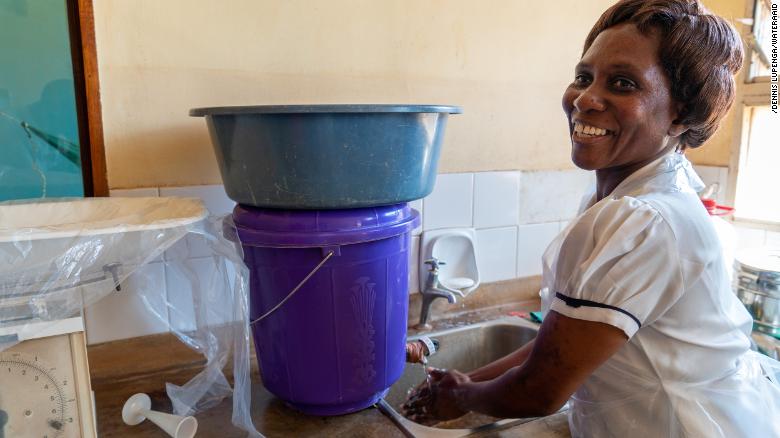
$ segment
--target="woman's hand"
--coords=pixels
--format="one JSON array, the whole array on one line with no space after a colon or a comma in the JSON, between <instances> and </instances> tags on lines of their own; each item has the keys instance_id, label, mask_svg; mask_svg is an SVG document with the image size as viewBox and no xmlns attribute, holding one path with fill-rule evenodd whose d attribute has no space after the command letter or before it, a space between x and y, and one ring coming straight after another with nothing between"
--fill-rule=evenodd
<instances>
[{"instance_id":1,"label":"woman's hand","mask_svg":"<svg viewBox=\"0 0 780 438\"><path fill-rule=\"evenodd\" d=\"M471 410L502 418L516 418L546 416L556 412L595 369L599 367L624 345L628 339L622 330L608 324L567 317L551 310L545 319L535 340L528 346L529 352L516 352L473 373L476 379L481 377L489 380L476 381L461 372L429 369L432 378L430 386L422 385L413 393L404 405L404 414L414 421L426 423L456 418ZM497 377L490 377L518 362L523 363L507 370Z\"/></svg>"},{"instance_id":2,"label":"woman's hand","mask_svg":"<svg viewBox=\"0 0 780 438\"><path fill-rule=\"evenodd\" d=\"M471 379L465 374L455 370L450 371L431 368L426 369L430 376L430 382L423 382L412 392L403 406L404 415L413 421L423 424L428 424L460 417L468 412L461 407L465 392L469 390Z\"/></svg>"}]
</instances>

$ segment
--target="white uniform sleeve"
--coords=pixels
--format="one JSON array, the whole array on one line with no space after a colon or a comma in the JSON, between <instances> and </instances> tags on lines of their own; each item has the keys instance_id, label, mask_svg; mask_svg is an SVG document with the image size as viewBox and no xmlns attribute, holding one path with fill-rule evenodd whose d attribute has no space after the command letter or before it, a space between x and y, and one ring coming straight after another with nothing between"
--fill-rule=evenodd
<instances>
[{"instance_id":1,"label":"white uniform sleeve","mask_svg":"<svg viewBox=\"0 0 780 438\"><path fill-rule=\"evenodd\" d=\"M650 324L666 312L679 298L684 290L676 239L671 228L654 208L640 200L629 197L605 200L602 205L585 212L571 230L562 244L555 270L555 296L550 309L569 317L591 321L606 323L621 329L630 339L641 326Z\"/></svg>"}]
</instances>

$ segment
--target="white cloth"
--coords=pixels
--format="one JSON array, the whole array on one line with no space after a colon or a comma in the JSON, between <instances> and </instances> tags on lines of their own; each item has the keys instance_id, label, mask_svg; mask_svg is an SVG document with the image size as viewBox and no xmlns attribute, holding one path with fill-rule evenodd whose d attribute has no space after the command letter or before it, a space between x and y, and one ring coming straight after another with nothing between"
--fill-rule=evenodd
<instances>
[{"instance_id":1,"label":"white cloth","mask_svg":"<svg viewBox=\"0 0 780 438\"><path fill-rule=\"evenodd\" d=\"M630 340L591 376L572 397L569 422L573 437L780 437L780 386L775 375L780 372L780 363L750 351L752 320L731 289L716 232L696 193L704 186L683 154L671 152L630 175L607 197L595 203L595 191L585 199L578 217L554 240L545 252L542 295L544 312L552 310L569 317L609 324L622 330Z\"/></svg>"}]
</instances>

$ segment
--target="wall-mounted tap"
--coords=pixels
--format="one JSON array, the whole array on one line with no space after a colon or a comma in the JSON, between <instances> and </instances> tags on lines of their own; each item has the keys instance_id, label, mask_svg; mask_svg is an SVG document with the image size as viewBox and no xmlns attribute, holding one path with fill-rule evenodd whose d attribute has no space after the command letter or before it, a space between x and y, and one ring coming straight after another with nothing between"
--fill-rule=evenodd
<instances>
[{"instance_id":1,"label":"wall-mounted tap","mask_svg":"<svg viewBox=\"0 0 780 438\"><path fill-rule=\"evenodd\" d=\"M416 328L425 329L429 329L431 326L426 323L430 312L430 307L433 301L438 298L446 298L451 305L457 302L456 294L461 295L458 291L446 287L441 284L438 278L439 274L439 267L447 263L439 260L434 257L424 262L430 266L425 288L422 292L422 306L420 316L420 321Z\"/></svg>"}]
</instances>

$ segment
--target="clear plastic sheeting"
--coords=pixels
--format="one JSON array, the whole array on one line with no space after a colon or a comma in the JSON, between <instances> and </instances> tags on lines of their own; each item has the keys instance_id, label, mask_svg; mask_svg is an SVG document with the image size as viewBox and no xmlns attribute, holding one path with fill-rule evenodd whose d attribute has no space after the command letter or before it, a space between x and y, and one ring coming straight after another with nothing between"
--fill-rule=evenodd
<instances>
[{"instance_id":1,"label":"clear plastic sheeting","mask_svg":"<svg viewBox=\"0 0 780 438\"><path fill-rule=\"evenodd\" d=\"M248 316L248 271L242 262L240 246L223 237L223 229L233 226L230 217L210 217L199 200L182 198L95 198L91 199L0 203L0 352L26 339L52 331L58 321L81 315L84 308L111 294L131 293L139 295L147 310L161 321L183 342L206 358L206 365L198 375L182 386L166 384L176 415L195 415L218 404L227 397L233 396L233 423L251 436L260 436L252 424L250 413L250 362ZM143 268L150 263L163 263L167 286ZM234 382L232 389L225 372L231 363Z\"/></svg>"}]
</instances>

